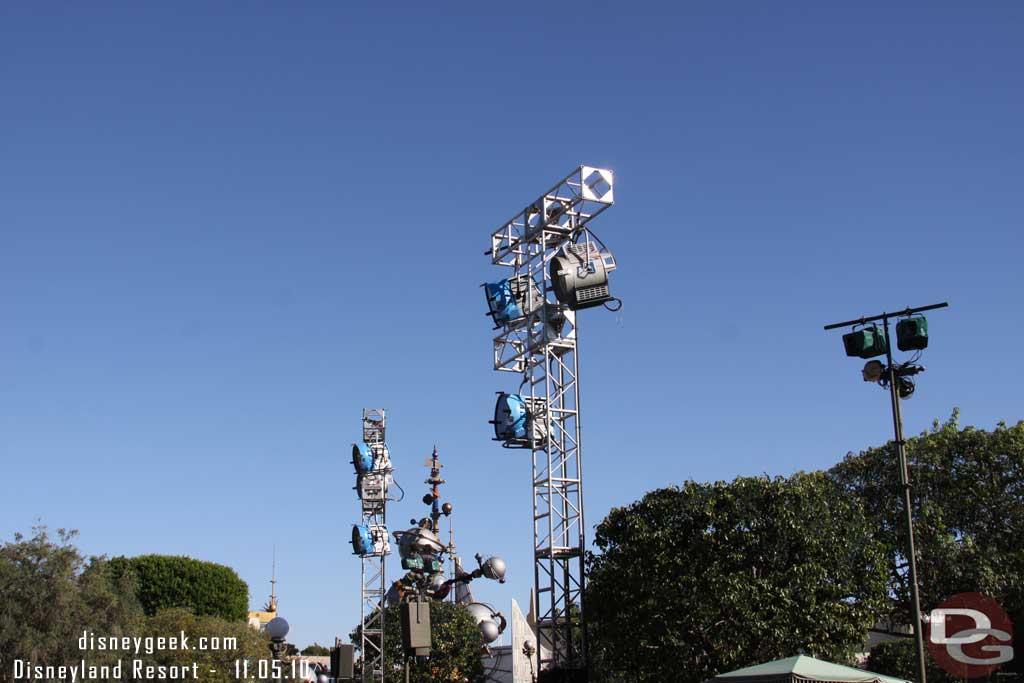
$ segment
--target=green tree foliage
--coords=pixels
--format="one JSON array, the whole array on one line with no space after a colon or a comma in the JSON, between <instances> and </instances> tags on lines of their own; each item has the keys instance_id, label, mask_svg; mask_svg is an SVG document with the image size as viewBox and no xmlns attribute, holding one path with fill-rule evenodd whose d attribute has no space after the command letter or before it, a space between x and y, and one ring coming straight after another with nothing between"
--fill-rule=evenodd
<instances>
[{"instance_id":1,"label":"green tree foliage","mask_svg":"<svg viewBox=\"0 0 1024 683\"><path fill-rule=\"evenodd\" d=\"M269 640L265 634L249 627L243 621L228 621L218 617L206 615L197 616L186 608L168 608L147 619L145 633L177 636L182 632L188 637L190 650L170 649L139 656L146 665L170 667L191 667L195 663L202 681L209 683L234 683L240 679L235 676L235 662L249 661L251 678L258 678L259 660L270 660ZM203 640L205 640L206 649L198 649Z\"/></svg>"},{"instance_id":2,"label":"green tree foliage","mask_svg":"<svg viewBox=\"0 0 1024 683\"><path fill-rule=\"evenodd\" d=\"M121 660L123 681L137 680L132 674L133 660L139 659L143 665L190 667L197 663L201 681L220 682L236 681L234 663L247 658L251 663L250 671L257 672L259 659L269 659L269 642L265 635L248 627L242 620L227 621L216 616L196 615L184 608L170 608L147 617L135 594L139 584L133 568L123 561L115 562L98 556L86 560L72 543L75 533L58 529L57 540L51 539L44 527L37 527L32 538L15 535L14 541L0 545L0 683L7 683L13 678L13 660L22 659L43 666L77 666L83 658L89 666L112 666ZM80 649L79 640L86 632L97 637L177 637L185 632L191 649L144 652L92 649ZM205 649L198 649L201 637L207 639Z\"/></svg>"},{"instance_id":3,"label":"green tree foliage","mask_svg":"<svg viewBox=\"0 0 1024 683\"><path fill-rule=\"evenodd\" d=\"M916 649L915 641L911 638L881 642L871 650L865 667L870 671L913 681L917 680ZM926 674L928 683L951 683L955 680L939 667L933 658L926 657Z\"/></svg>"},{"instance_id":4,"label":"green tree foliage","mask_svg":"<svg viewBox=\"0 0 1024 683\"><path fill-rule=\"evenodd\" d=\"M330 652L329 648L314 642L314 643L302 649L300 654L308 656L329 656Z\"/></svg>"},{"instance_id":5,"label":"green tree foliage","mask_svg":"<svg viewBox=\"0 0 1024 683\"><path fill-rule=\"evenodd\" d=\"M739 478L730 483L703 484L689 481L683 486L655 490L628 507L613 509L598 527L594 543L599 552L588 556L589 581L585 606L591 628L591 654L605 681L671 681L695 683L727 670L801 653L843 663L860 647L886 596L885 548L871 537L869 525L857 501L843 493L824 473L797 474L789 478Z\"/></svg>"},{"instance_id":6,"label":"green tree foliage","mask_svg":"<svg viewBox=\"0 0 1024 683\"><path fill-rule=\"evenodd\" d=\"M1024 495L1024 421L1010 427L1001 423L992 432L959 425L956 410L945 424L934 423L933 429L907 441L922 609L926 613L955 593L978 591L993 597L1007 609L1016 624L1024 626L1024 580ZM863 501L876 539L890 548L889 581L892 599L888 611L895 623L909 623L909 587L904 550L906 545L899 474L895 444L891 443L848 456L829 473L842 487ZM903 650L888 645L889 655ZM914 655L908 648L910 666Z\"/></svg>"},{"instance_id":7,"label":"green tree foliage","mask_svg":"<svg viewBox=\"0 0 1024 683\"><path fill-rule=\"evenodd\" d=\"M248 585L229 567L188 557L157 555L145 555L132 558L116 557L111 562L117 572L131 571L138 579L138 597L146 614L152 616L162 609L177 607L189 608L194 614L216 616L228 621L243 621L247 618L249 597Z\"/></svg>"},{"instance_id":8,"label":"green tree foliage","mask_svg":"<svg viewBox=\"0 0 1024 683\"><path fill-rule=\"evenodd\" d=\"M463 607L449 602L430 601L430 612L432 643L432 652L427 662L410 662L410 683L468 682L473 683L484 680L484 670L481 658L482 644L480 632L472 618ZM385 649L388 668L385 673L385 683L403 683L405 654L403 654L399 605L390 605L385 612ZM353 634L353 643L359 644L357 634Z\"/></svg>"},{"instance_id":9,"label":"green tree foliage","mask_svg":"<svg viewBox=\"0 0 1024 683\"><path fill-rule=\"evenodd\" d=\"M71 543L77 532L59 529L55 541L42 526L34 528L31 539L16 533L13 541L0 545L0 682L7 683L13 675L13 660L18 659L56 666L75 663L82 657L77 642L86 630L113 636L132 635L142 622L142 611L134 597L134 576L123 573L114 579L109 563L102 558L85 559ZM94 660L100 666L117 658L100 654Z\"/></svg>"}]
</instances>

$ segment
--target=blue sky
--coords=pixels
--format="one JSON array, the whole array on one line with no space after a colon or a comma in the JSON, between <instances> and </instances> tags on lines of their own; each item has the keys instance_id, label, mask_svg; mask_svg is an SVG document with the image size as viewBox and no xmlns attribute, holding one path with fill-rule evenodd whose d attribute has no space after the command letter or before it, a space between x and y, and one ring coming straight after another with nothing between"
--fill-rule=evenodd
<instances>
[{"instance_id":1,"label":"blue sky","mask_svg":"<svg viewBox=\"0 0 1024 683\"><path fill-rule=\"evenodd\" d=\"M490 442L493 393L518 383L490 369L490 329L479 284L500 274L483 254L493 229L581 162L615 170L617 204L592 225L619 260L611 287L626 304L619 314L586 310L581 320L587 522L659 485L829 467L845 454L891 438L886 393L859 380L860 361L845 358L838 332L822 332L824 323L949 299L951 308L930 315L932 340L916 395L903 407L909 434L961 407L962 422L986 428L1023 418L1022 291L1024 5L1017 3L591 3L582 4L210 4L3 4L0 15L0 452L6 484L0 499L0 534L5 539L37 522L81 529L80 547L94 554L176 553L229 564L250 584L254 608L267 594L272 544L277 543L281 605L299 645L347 633L358 619L358 562L345 546L358 512L348 460L363 405L389 408L391 451L409 499L392 507L393 526L422 513L423 460L436 442L444 459L460 549L506 556L510 582L478 588L478 595L504 607L513 596L524 604L532 580L528 456Z\"/></svg>"}]
</instances>

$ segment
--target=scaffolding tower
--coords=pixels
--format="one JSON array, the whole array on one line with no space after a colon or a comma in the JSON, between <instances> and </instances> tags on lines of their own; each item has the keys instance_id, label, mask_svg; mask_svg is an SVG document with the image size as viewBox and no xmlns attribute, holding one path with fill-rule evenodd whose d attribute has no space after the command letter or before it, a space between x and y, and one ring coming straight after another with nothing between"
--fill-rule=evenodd
<instances>
[{"instance_id":1,"label":"scaffolding tower","mask_svg":"<svg viewBox=\"0 0 1024 683\"><path fill-rule=\"evenodd\" d=\"M360 643L362 662L362 683L383 683L385 666L384 647L384 600L386 591L385 558L388 551L386 523L386 505L388 497L388 486L392 471L389 454L385 443L386 429L385 409L364 409L362 417L362 439L372 452L374 465L373 470L360 476L357 485L362 511L362 524L379 534L383 530L383 545L378 545L379 552L363 555L361 565L361 616Z\"/></svg>"},{"instance_id":2,"label":"scaffolding tower","mask_svg":"<svg viewBox=\"0 0 1024 683\"><path fill-rule=\"evenodd\" d=\"M494 370L521 374L523 378L519 392L532 417L527 440L517 446L531 449L535 580L538 671L562 671L569 680L586 668L586 642L583 605L585 533L584 519L576 312L558 301L552 288L551 260L561 254L591 248L587 224L613 203L612 172L582 165L492 233L490 255L493 264L512 269L507 277L514 295L522 305L522 317L508 321L495 320L500 332L493 339Z\"/></svg>"}]
</instances>

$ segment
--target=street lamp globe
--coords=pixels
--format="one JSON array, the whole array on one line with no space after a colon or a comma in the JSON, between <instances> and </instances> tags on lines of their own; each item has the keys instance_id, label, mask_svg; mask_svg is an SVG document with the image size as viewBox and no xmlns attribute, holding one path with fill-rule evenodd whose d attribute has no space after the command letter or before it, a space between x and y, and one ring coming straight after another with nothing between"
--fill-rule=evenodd
<instances>
[{"instance_id":1,"label":"street lamp globe","mask_svg":"<svg viewBox=\"0 0 1024 683\"><path fill-rule=\"evenodd\" d=\"M266 633L273 641L283 641L286 637L289 631L289 624L283 617L275 617L266 625Z\"/></svg>"}]
</instances>

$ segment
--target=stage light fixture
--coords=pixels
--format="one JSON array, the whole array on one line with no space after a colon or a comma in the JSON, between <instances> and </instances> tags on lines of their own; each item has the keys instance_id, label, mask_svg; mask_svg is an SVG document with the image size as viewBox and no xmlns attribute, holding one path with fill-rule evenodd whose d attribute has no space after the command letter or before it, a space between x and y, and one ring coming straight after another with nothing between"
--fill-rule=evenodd
<instances>
[{"instance_id":1,"label":"stage light fixture","mask_svg":"<svg viewBox=\"0 0 1024 683\"><path fill-rule=\"evenodd\" d=\"M842 336L845 351L847 356L858 357L866 359L885 354L887 350L887 341L884 331L875 326L855 330Z\"/></svg>"},{"instance_id":2,"label":"stage light fixture","mask_svg":"<svg viewBox=\"0 0 1024 683\"><path fill-rule=\"evenodd\" d=\"M897 342L898 349L902 351L923 350L928 346L928 328L927 319L923 316L915 316L902 319L896 324Z\"/></svg>"},{"instance_id":3,"label":"stage light fixture","mask_svg":"<svg viewBox=\"0 0 1024 683\"><path fill-rule=\"evenodd\" d=\"M351 539L354 554L363 556L372 554L373 546L373 541L369 526L365 525L353 525Z\"/></svg>"},{"instance_id":4,"label":"stage light fixture","mask_svg":"<svg viewBox=\"0 0 1024 683\"><path fill-rule=\"evenodd\" d=\"M520 318L525 314L513 295L510 281L506 279L495 283L484 283L485 296L489 309L488 313L498 326L506 324L512 320Z\"/></svg>"},{"instance_id":5,"label":"stage light fixture","mask_svg":"<svg viewBox=\"0 0 1024 683\"><path fill-rule=\"evenodd\" d=\"M390 546L386 527L362 524L353 525L351 537L351 543L354 554L361 557L374 556L381 556L390 554Z\"/></svg>"},{"instance_id":6,"label":"stage light fixture","mask_svg":"<svg viewBox=\"0 0 1024 683\"><path fill-rule=\"evenodd\" d=\"M559 255L551 259L550 274L553 290L559 302L573 310L579 310L604 304L616 299L610 295L608 284L608 274L616 268L614 256L606 249L602 250L589 239L583 242L566 244Z\"/></svg>"},{"instance_id":7,"label":"stage light fixture","mask_svg":"<svg viewBox=\"0 0 1024 683\"><path fill-rule=\"evenodd\" d=\"M364 474L374 469L374 457L371 448L365 444L353 444L352 451L352 462L357 474Z\"/></svg>"},{"instance_id":8,"label":"stage light fixture","mask_svg":"<svg viewBox=\"0 0 1024 683\"><path fill-rule=\"evenodd\" d=\"M883 378L885 371L885 365L880 361L876 360L872 360L867 362L862 370L862 376L865 382L878 382Z\"/></svg>"},{"instance_id":9,"label":"stage light fixture","mask_svg":"<svg viewBox=\"0 0 1024 683\"><path fill-rule=\"evenodd\" d=\"M526 403L520 395L516 394L499 393L496 403L493 423L495 434L495 440L510 441L525 440L527 437L529 413Z\"/></svg>"},{"instance_id":10,"label":"stage light fixture","mask_svg":"<svg viewBox=\"0 0 1024 683\"><path fill-rule=\"evenodd\" d=\"M483 285L488 308L487 315L491 316L496 326L500 327L514 321L522 318L528 314L543 301L539 287L530 276L526 275L502 280L495 283L487 283Z\"/></svg>"}]
</instances>

